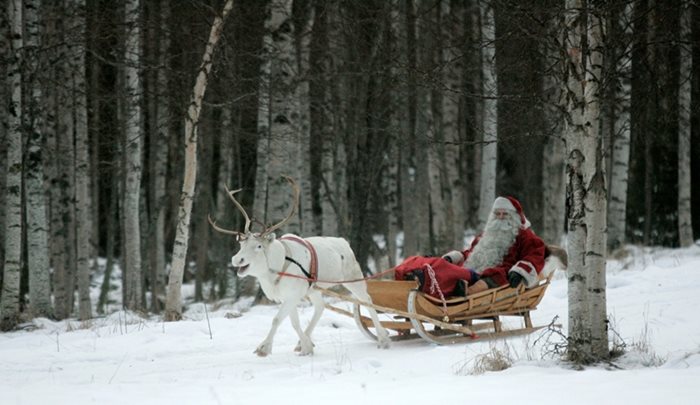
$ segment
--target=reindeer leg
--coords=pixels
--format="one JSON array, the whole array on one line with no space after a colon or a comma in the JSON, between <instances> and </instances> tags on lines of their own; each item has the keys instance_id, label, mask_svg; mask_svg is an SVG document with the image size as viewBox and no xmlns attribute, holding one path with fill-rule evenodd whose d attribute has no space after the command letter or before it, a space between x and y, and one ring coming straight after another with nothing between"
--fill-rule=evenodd
<instances>
[{"instance_id":1,"label":"reindeer leg","mask_svg":"<svg viewBox=\"0 0 700 405\"><path fill-rule=\"evenodd\" d=\"M368 308L368 311L372 319L377 335L377 345L379 348L386 349L390 347L390 339L388 333L381 324L378 318L376 311L372 308ZM370 303L372 302L371 298L366 289L366 284L363 282L358 282L354 283L348 283L344 285L357 299Z\"/></svg>"},{"instance_id":2,"label":"reindeer leg","mask_svg":"<svg viewBox=\"0 0 700 405\"><path fill-rule=\"evenodd\" d=\"M325 305L323 300L322 295L319 291L314 290L310 290L308 295L309 299L314 306L314 313L311 320L308 325L304 333L311 340L311 335L321 316ZM301 351L301 342L300 340L295 349L295 351Z\"/></svg>"},{"instance_id":3,"label":"reindeer leg","mask_svg":"<svg viewBox=\"0 0 700 405\"><path fill-rule=\"evenodd\" d=\"M290 319L292 324L300 339L295 349L295 351L300 353L300 355L304 356L313 354L313 348L314 346L310 338L301 328L297 310L296 307L290 312Z\"/></svg>"},{"instance_id":4,"label":"reindeer leg","mask_svg":"<svg viewBox=\"0 0 700 405\"><path fill-rule=\"evenodd\" d=\"M254 353L261 357L264 357L271 353L272 346L274 337L279 326L284 319L289 315L292 310L296 311L296 306L300 299L290 299L284 301L281 305L278 312L273 319L272 322L271 328L263 342L257 347Z\"/></svg>"}]
</instances>

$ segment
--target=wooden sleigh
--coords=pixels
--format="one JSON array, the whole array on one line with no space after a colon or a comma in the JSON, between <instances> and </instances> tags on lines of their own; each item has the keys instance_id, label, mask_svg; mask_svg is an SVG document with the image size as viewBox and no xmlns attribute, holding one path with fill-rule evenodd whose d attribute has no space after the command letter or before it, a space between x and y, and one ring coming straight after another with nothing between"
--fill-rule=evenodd
<instances>
[{"instance_id":1,"label":"wooden sleigh","mask_svg":"<svg viewBox=\"0 0 700 405\"><path fill-rule=\"evenodd\" d=\"M461 342L473 342L529 334L549 325L533 326L530 314L541 301L553 275L553 270L534 287L526 289L523 284L516 288L505 286L464 297L447 298L444 302L417 290L418 285L416 281L368 280L366 284L373 303L363 302L351 297L321 288L322 293L353 303L353 312L326 303L328 309L354 318L359 328L370 338L376 340L377 336L371 318L362 314L362 307L370 307L391 319L381 321L382 326L390 332L393 341L419 337L429 342L437 344L447 344ZM519 318L522 326L518 328L506 328L502 320L503 316Z\"/></svg>"}]
</instances>

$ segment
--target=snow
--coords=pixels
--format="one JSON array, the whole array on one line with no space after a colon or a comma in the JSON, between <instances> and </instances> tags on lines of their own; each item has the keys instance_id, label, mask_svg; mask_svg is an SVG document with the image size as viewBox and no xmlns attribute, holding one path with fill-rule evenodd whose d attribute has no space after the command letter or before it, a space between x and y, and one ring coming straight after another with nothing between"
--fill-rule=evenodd
<instances>
[{"instance_id":1,"label":"snow","mask_svg":"<svg viewBox=\"0 0 700 405\"><path fill-rule=\"evenodd\" d=\"M625 344L626 354L610 363L577 370L552 353L555 343L561 343L560 335L542 332L503 341L436 346L417 339L393 343L389 350L380 350L360 332L351 318L326 310L314 334L315 355L303 357L292 352L298 339L287 319L279 328L270 357L260 358L252 353L265 336L278 306L250 306L250 300L205 309L202 303L189 303L184 322L165 323L155 317L145 319L121 310L83 324L75 319L59 322L39 318L18 332L0 334L0 404L248 404L293 403L316 404L476 403L601 404L700 404L700 293L700 245L685 249L628 248L629 256L608 262L607 296L613 340ZM564 272L558 272L532 320L537 326L556 320L567 331L567 284ZM480 360L501 352L512 364L506 370L477 373ZM302 323L309 322L313 309L307 305L300 308Z\"/></svg>"}]
</instances>

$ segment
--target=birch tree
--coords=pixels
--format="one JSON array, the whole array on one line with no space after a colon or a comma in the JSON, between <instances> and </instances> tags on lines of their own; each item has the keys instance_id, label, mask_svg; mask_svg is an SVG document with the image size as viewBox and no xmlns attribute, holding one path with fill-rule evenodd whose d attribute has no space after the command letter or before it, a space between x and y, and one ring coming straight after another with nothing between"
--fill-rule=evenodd
<instances>
[{"instance_id":1,"label":"birch tree","mask_svg":"<svg viewBox=\"0 0 700 405\"><path fill-rule=\"evenodd\" d=\"M178 220L172 258L172 267L169 277L164 320L169 321L174 321L182 319L182 307L181 290L188 247L190 222L197 172L197 127L208 80L213 61L213 53L222 31L225 19L233 7L233 0L227 0L225 4L221 15L217 15L214 19L196 79L192 95L185 119L185 160L184 177L178 213Z\"/></svg>"},{"instance_id":2,"label":"birch tree","mask_svg":"<svg viewBox=\"0 0 700 405\"><path fill-rule=\"evenodd\" d=\"M568 304L569 308L568 353L569 359L578 363L590 363L608 358L607 327L605 289L605 263L606 189L601 135L599 127L600 113L599 88L602 64L602 33L601 20L592 8L584 8L582 0L567 0L565 13L566 40L565 44L569 67L566 85L567 118L566 123L567 155L567 178L568 222L569 226L568 241L569 266L567 271L569 296ZM587 50L583 46L584 34L587 41Z\"/></svg>"},{"instance_id":3,"label":"birch tree","mask_svg":"<svg viewBox=\"0 0 700 405\"><path fill-rule=\"evenodd\" d=\"M23 151L22 118L23 101L22 96L22 76L23 20L22 0L9 0L7 4L7 13L10 27L10 58L7 69L10 94L8 113L7 152L6 162L5 203L6 210L5 219L5 238L4 245L5 254L3 270L2 296L0 298L0 330L5 331L13 329L19 323L20 305L20 280L22 241L22 157Z\"/></svg>"},{"instance_id":4,"label":"birch tree","mask_svg":"<svg viewBox=\"0 0 700 405\"><path fill-rule=\"evenodd\" d=\"M47 205L44 181L44 143L45 145L43 114L41 109L44 104L40 76L41 68L45 66L41 62L39 51L41 44L39 11L41 7L41 0L25 0L25 14L26 36L25 51L29 100L27 111L29 124L27 128L27 155L25 161L25 176L27 239L27 264L29 275L29 301L31 315L35 317L47 317L53 315L51 300L50 269L49 259Z\"/></svg>"},{"instance_id":5,"label":"birch tree","mask_svg":"<svg viewBox=\"0 0 700 405\"><path fill-rule=\"evenodd\" d=\"M498 86L496 65L495 24L493 5L491 0L480 0L479 4L481 24L482 52L482 90L481 95L483 99L483 141L481 163L481 176L479 206L479 214L480 228L482 228L489 215L495 196L497 160L498 122Z\"/></svg>"},{"instance_id":6,"label":"birch tree","mask_svg":"<svg viewBox=\"0 0 700 405\"><path fill-rule=\"evenodd\" d=\"M257 162L254 205L254 217L268 224L279 218L284 218L292 204L287 183L281 175L286 174L301 181L299 169L300 160L308 164L309 156L301 156L299 147L303 142L300 127L301 108L297 91L298 68L297 50L295 40L296 29L292 14L293 0L272 0L269 4L268 14L265 24L265 34L263 38L263 61L261 66L258 117L258 135ZM301 233L300 215L297 212L285 227L286 232ZM310 203L301 199L301 205Z\"/></svg>"},{"instance_id":7,"label":"birch tree","mask_svg":"<svg viewBox=\"0 0 700 405\"><path fill-rule=\"evenodd\" d=\"M142 96L142 85L140 75L141 53L141 31L140 27L141 5L140 0L127 0L125 4L125 69L124 67L126 100L125 107L125 165L126 181L124 197L124 243L125 283L124 287L126 295L125 307L132 310L140 310L144 307L141 300L142 288L140 209L143 137L141 104Z\"/></svg>"},{"instance_id":8,"label":"birch tree","mask_svg":"<svg viewBox=\"0 0 700 405\"><path fill-rule=\"evenodd\" d=\"M691 109L692 105L691 101L692 89L691 83L692 77L692 6L695 1L686 1L682 4L680 19L680 66L678 100L678 108L679 112L678 123L678 223L680 246L686 247L692 245L694 241L691 214Z\"/></svg>"},{"instance_id":9,"label":"birch tree","mask_svg":"<svg viewBox=\"0 0 700 405\"><path fill-rule=\"evenodd\" d=\"M631 129L632 66L633 26L634 2L627 3L617 22L619 31L622 35L623 46L615 67L615 94L613 106L613 118L614 116L612 147L612 157L609 204L608 211L608 248L612 250L620 247L625 243L627 196L629 169Z\"/></svg>"}]
</instances>

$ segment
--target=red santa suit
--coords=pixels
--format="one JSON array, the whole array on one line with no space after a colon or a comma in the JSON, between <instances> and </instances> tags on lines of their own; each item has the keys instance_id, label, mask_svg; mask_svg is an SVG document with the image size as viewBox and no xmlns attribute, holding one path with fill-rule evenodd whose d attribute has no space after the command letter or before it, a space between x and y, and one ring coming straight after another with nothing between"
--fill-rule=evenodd
<instances>
[{"instance_id":1,"label":"red santa suit","mask_svg":"<svg viewBox=\"0 0 700 405\"><path fill-rule=\"evenodd\" d=\"M500 208L512 211L518 214L520 221L519 230L512 244L499 262L491 263L488 267L478 268L472 268L482 277L489 277L499 285L508 285L508 273L514 272L522 276L527 287L532 287L537 284L539 275L544 267L545 257L545 243L530 229L530 223L525 216L519 202L514 197L498 197L494 203L493 211ZM469 247L461 252L454 251L447 254L454 264L470 267L470 256L476 251L483 234L479 234L473 241Z\"/></svg>"},{"instance_id":2,"label":"red santa suit","mask_svg":"<svg viewBox=\"0 0 700 405\"><path fill-rule=\"evenodd\" d=\"M493 236L500 231L492 230L488 235L489 229L475 238L469 247L462 251L453 251L442 257L424 257L416 256L410 257L394 269L396 279L405 279L417 277L421 280L421 291L438 298L449 296L455 291L459 280L466 280L469 286L482 278L490 278L496 284L500 286L508 284L508 274L514 272L522 276L527 288L537 285L538 277L544 266L545 256L545 244L530 228L530 223L524 215L520 203L513 197L498 197L494 203L489 221L493 220L496 209L503 209L515 214L500 235L506 238L500 241Z\"/></svg>"}]
</instances>

